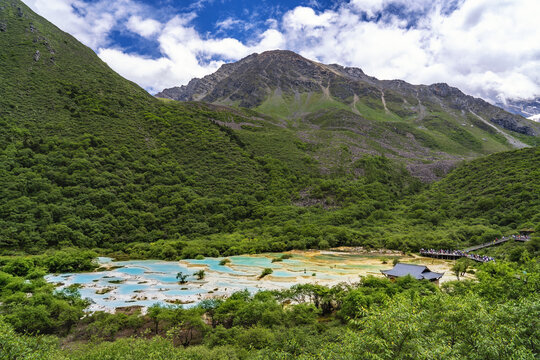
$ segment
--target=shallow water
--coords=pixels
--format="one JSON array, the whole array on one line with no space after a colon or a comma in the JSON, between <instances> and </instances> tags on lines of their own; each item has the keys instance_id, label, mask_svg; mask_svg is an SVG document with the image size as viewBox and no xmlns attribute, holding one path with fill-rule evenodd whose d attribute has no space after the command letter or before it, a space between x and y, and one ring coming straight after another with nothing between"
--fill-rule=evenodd
<instances>
[{"instance_id":1,"label":"shallow water","mask_svg":"<svg viewBox=\"0 0 540 360\"><path fill-rule=\"evenodd\" d=\"M252 293L264 289L284 289L299 283L316 283L324 285L331 285L341 282L357 282L360 275L380 274L379 270L388 269L392 265L384 264L372 256L358 255L345 253L314 251L294 251L290 259L272 263L272 259L279 257L282 254L266 254L229 257L230 262L224 266L219 264L223 258L207 258L200 260L165 261L157 260L114 261L110 258L99 257L98 261L111 270L89 273L51 274L45 277L47 281L58 284L59 289L74 284L79 284L82 298L89 298L92 303L88 310L93 311L99 310L112 311L116 308L136 305L147 307L155 303L165 304L179 301L188 307L210 297L225 296L237 291L246 289ZM189 275L187 284L179 284L176 278L178 271ZM203 268L207 276L202 280L197 280L192 274ZM264 268L271 268L274 273L262 279L258 278Z\"/></svg>"}]
</instances>

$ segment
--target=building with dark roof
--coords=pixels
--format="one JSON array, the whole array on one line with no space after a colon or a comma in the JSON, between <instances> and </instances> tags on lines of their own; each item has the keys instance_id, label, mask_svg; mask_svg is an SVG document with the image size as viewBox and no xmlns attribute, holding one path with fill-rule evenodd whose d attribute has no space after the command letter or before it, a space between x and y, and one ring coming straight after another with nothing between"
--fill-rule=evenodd
<instances>
[{"instance_id":1,"label":"building with dark roof","mask_svg":"<svg viewBox=\"0 0 540 360\"><path fill-rule=\"evenodd\" d=\"M444 274L430 271L426 266L420 265L398 263L392 269L386 270L381 270L381 274L382 273L389 278L392 279L409 275L419 280L425 279L430 281L437 282Z\"/></svg>"}]
</instances>

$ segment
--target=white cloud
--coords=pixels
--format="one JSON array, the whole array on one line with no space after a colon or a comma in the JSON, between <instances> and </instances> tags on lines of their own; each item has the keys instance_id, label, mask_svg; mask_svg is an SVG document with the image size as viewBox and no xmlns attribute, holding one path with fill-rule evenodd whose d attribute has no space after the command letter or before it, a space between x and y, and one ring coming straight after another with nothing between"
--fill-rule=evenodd
<instances>
[{"instance_id":1,"label":"white cloud","mask_svg":"<svg viewBox=\"0 0 540 360\"><path fill-rule=\"evenodd\" d=\"M407 27L402 17L390 16L379 22L367 22L362 20L362 12L373 14L382 10L391 1L381 0L354 0L335 10L328 10L318 14L298 7L284 15L282 26L287 48L297 51L306 56L328 63L336 62L344 65L361 67L368 74L385 79L399 78L415 83L447 82L470 94L492 100L500 93L508 97L531 97L540 93L540 29L536 24L540 6L537 0L465 0L457 10L448 14L442 10L442 3L413 2L397 1L406 6L405 11L417 11L422 8L427 11L415 26ZM299 8L303 12L298 15Z\"/></svg>"},{"instance_id":2,"label":"white cloud","mask_svg":"<svg viewBox=\"0 0 540 360\"><path fill-rule=\"evenodd\" d=\"M100 48L97 53L112 68L123 76L139 84L152 93L158 92L165 88L185 84L194 77L201 77L216 71L227 60L238 60L252 53L278 48L284 45L283 35L275 29L269 29L255 38L253 43L245 44L233 38L205 39L189 24L193 17L192 13L184 16L176 16L164 25L157 40L159 44L162 55L159 59L151 59L135 54L128 54L119 49L111 48Z\"/></svg>"},{"instance_id":3,"label":"white cloud","mask_svg":"<svg viewBox=\"0 0 540 360\"><path fill-rule=\"evenodd\" d=\"M312 8L300 6L284 14L283 20L284 26L292 31L295 31L308 29L313 30L317 28L324 28L329 26L337 15L331 11L324 12L320 14L316 14Z\"/></svg>"},{"instance_id":4,"label":"white cloud","mask_svg":"<svg viewBox=\"0 0 540 360\"><path fill-rule=\"evenodd\" d=\"M537 25L537 15L540 11L540 4L535 0L510 1L506 0L469 0L449 16L434 15L431 19L431 33L426 51L431 53L430 64L444 64L446 74L441 80L451 82L470 93L494 100L496 94L505 94L509 97L531 97L536 94L540 94L540 84L538 80L540 73L540 31Z\"/></svg>"},{"instance_id":5,"label":"white cloud","mask_svg":"<svg viewBox=\"0 0 540 360\"><path fill-rule=\"evenodd\" d=\"M230 17L224 20L220 21L216 24L216 27L222 30L227 30L232 28L242 23L242 21L238 19L234 19Z\"/></svg>"},{"instance_id":6,"label":"white cloud","mask_svg":"<svg viewBox=\"0 0 540 360\"><path fill-rule=\"evenodd\" d=\"M328 20L323 27L305 26L305 19L285 15L284 28L285 37L288 41L287 45L305 56L318 59L323 62L362 67L367 72L383 78L401 78L411 74L420 66L426 63L427 59L426 55L417 45L423 41L423 35L421 31L404 29L394 23L382 25L374 22L363 22L360 16L348 8L341 8L337 12L331 11L318 15Z\"/></svg>"},{"instance_id":7,"label":"white cloud","mask_svg":"<svg viewBox=\"0 0 540 360\"><path fill-rule=\"evenodd\" d=\"M98 51L99 56L121 75L137 83L145 88L151 93L155 93L165 88L187 83L193 77L200 77L212 72L216 71L223 62L211 62L205 65L200 65L197 58L191 54L189 50L184 48L177 48L175 52L176 60L181 57L182 61L181 67L172 58L164 57L156 59L146 58L139 55L133 55L125 53L117 49L104 48Z\"/></svg>"},{"instance_id":8,"label":"white cloud","mask_svg":"<svg viewBox=\"0 0 540 360\"><path fill-rule=\"evenodd\" d=\"M385 1L383 0L352 0L351 5L358 10L366 12L368 16L374 16L375 13L380 11L383 9Z\"/></svg>"},{"instance_id":9,"label":"white cloud","mask_svg":"<svg viewBox=\"0 0 540 360\"><path fill-rule=\"evenodd\" d=\"M70 33L83 43L95 49L108 43L108 35L113 28L130 14L140 11L140 6L131 0L119 0L113 1L101 0L91 3L87 3L81 0L25 0L26 4L40 15L43 16L63 30Z\"/></svg>"},{"instance_id":10,"label":"white cloud","mask_svg":"<svg viewBox=\"0 0 540 360\"><path fill-rule=\"evenodd\" d=\"M124 69L120 74L139 84L145 83L149 77L157 79L155 86L160 87L164 87L171 86L171 82L162 80L167 78L174 67L174 64L171 60L163 58L155 60L148 58L144 58L138 55L132 55L126 54L119 50L115 49L99 49L98 55L114 69ZM185 79L173 79L173 81L185 80Z\"/></svg>"},{"instance_id":11,"label":"white cloud","mask_svg":"<svg viewBox=\"0 0 540 360\"><path fill-rule=\"evenodd\" d=\"M172 86L184 84L194 77L201 77L214 71L224 62L237 60L252 53L278 48L293 50L309 58L324 62L360 67L368 74L384 79L399 78L414 83L446 82L470 94L493 100L497 97L531 97L540 93L540 29L537 25L537 16L540 12L540 3L536 0L351 0L331 9L319 12L312 7L299 6L274 19L266 21L266 28L254 33L251 39L244 42L226 35L226 30L244 24L250 24L250 20L228 18L216 24L220 31L213 35L199 33L191 24L199 8L195 6L187 9L190 13L178 15L161 22L148 18L138 0L100 1L85 4L82 0L28 0L28 4L35 10L98 51L99 56L122 75L153 92ZM161 55L153 60L137 54L125 53L111 42L108 36L114 28L127 29L144 37L156 39ZM397 4L401 14L384 11L390 3ZM381 15L380 21L365 21L365 15L374 19ZM204 4L207 0L201 0L196 4Z\"/></svg>"},{"instance_id":12,"label":"white cloud","mask_svg":"<svg viewBox=\"0 0 540 360\"><path fill-rule=\"evenodd\" d=\"M155 20L151 19L142 19L140 16L134 15L129 18L129 19L126 25L128 29L135 33L139 34L141 36L146 37L150 37L160 32L161 28L161 23Z\"/></svg>"}]
</instances>

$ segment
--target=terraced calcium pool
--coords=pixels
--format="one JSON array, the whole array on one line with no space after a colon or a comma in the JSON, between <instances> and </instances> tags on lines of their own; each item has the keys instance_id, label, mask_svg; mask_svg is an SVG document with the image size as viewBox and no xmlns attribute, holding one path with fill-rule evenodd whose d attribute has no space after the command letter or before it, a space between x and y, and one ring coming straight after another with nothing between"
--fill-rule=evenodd
<instances>
[{"instance_id":1,"label":"terraced calcium pool","mask_svg":"<svg viewBox=\"0 0 540 360\"><path fill-rule=\"evenodd\" d=\"M49 274L45 280L57 284L59 289L78 283L82 298L89 298L92 303L88 310L93 311L101 310L112 311L117 308L136 305L146 307L156 303L181 303L191 307L206 298L229 295L236 291L247 289L252 292L264 289L284 289L298 283L315 283L325 285L330 285L342 282L357 282L360 275L379 274L381 269L387 269L392 266L381 262L381 255L372 256L326 251L296 251L288 253L293 257L277 262L271 261L283 254L267 254L227 257L231 261L225 265L220 265L221 258L206 258L202 260L165 261L157 260L115 261L109 258L99 258L100 265L109 270L87 273ZM190 275L186 284L179 284L176 276L178 272ZM206 275L203 280L197 280L192 274L203 268ZM259 276L264 268L271 268L274 273L259 280Z\"/></svg>"}]
</instances>

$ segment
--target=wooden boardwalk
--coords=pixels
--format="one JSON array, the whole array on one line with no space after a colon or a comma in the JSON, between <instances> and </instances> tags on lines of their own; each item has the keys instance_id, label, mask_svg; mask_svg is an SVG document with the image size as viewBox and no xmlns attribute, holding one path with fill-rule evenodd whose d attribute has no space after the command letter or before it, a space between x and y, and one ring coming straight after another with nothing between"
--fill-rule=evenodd
<instances>
[{"instance_id":1,"label":"wooden boardwalk","mask_svg":"<svg viewBox=\"0 0 540 360\"><path fill-rule=\"evenodd\" d=\"M495 246L508 241L512 240L524 242L528 241L530 239L527 237L520 236L518 237L502 237L501 239L492 241L493 242L488 242L483 244L472 246L464 249L463 251L467 252L474 251L488 247L493 246Z\"/></svg>"},{"instance_id":2,"label":"wooden boardwalk","mask_svg":"<svg viewBox=\"0 0 540 360\"><path fill-rule=\"evenodd\" d=\"M440 250L436 251L428 250L421 250L420 253L421 255L434 258L450 260L456 260L462 257L465 257L475 261L481 262L485 262L492 261L494 258L474 254L470 252L501 244L511 240L516 241L525 242L531 239L527 236L509 236L486 243L481 244L469 247L462 250Z\"/></svg>"},{"instance_id":3,"label":"wooden boardwalk","mask_svg":"<svg viewBox=\"0 0 540 360\"><path fill-rule=\"evenodd\" d=\"M423 252L421 249L420 254L427 257L431 257L439 259L452 260L456 260L464 256L464 255L453 254L439 253L434 253L427 251L424 250Z\"/></svg>"},{"instance_id":4,"label":"wooden boardwalk","mask_svg":"<svg viewBox=\"0 0 540 360\"><path fill-rule=\"evenodd\" d=\"M447 260L456 260L460 258L465 257L478 262L488 262L493 260L493 258L480 256L475 254L469 253L453 253L435 252L435 253L428 251L420 251L420 254L423 256Z\"/></svg>"}]
</instances>

